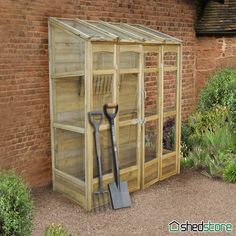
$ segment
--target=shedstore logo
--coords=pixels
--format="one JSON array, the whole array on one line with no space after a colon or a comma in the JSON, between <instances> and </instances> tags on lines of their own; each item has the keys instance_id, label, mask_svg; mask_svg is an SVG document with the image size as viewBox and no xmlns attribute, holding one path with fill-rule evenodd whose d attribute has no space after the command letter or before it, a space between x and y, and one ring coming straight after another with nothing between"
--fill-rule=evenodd
<instances>
[{"instance_id":1,"label":"shedstore logo","mask_svg":"<svg viewBox=\"0 0 236 236\"><path fill-rule=\"evenodd\" d=\"M211 232L219 233L224 232L230 233L233 232L233 225L230 223L214 223L210 221L206 222L202 221L199 223L191 223L188 221L181 223L177 222L179 221L173 220L168 225L169 232L177 233L178 232L200 232L204 233Z\"/></svg>"}]
</instances>

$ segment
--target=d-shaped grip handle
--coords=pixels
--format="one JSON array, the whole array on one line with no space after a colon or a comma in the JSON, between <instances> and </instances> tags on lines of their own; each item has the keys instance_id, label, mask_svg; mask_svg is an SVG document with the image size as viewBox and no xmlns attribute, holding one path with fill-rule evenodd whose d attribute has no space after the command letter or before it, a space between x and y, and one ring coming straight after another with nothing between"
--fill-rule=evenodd
<instances>
[{"instance_id":1,"label":"d-shaped grip handle","mask_svg":"<svg viewBox=\"0 0 236 236\"><path fill-rule=\"evenodd\" d=\"M104 113L110 121L115 119L116 116L118 112L118 104L108 103L109 104L105 104L104 107ZM112 109L114 109L116 110L112 113L108 111Z\"/></svg>"},{"instance_id":2,"label":"d-shaped grip handle","mask_svg":"<svg viewBox=\"0 0 236 236\"><path fill-rule=\"evenodd\" d=\"M92 126L93 124L94 129L98 129L101 124L103 120L103 113L99 111L90 111L88 114L89 120L91 124Z\"/></svg>"}]
</instances>

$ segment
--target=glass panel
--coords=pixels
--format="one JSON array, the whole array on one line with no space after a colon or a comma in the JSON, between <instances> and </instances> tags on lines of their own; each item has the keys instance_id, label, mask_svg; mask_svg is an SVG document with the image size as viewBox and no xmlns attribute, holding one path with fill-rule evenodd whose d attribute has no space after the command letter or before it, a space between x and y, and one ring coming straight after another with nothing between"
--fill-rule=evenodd
<instances>
[{"instance_id":1,"label":"glass panel","mask_svg":"<svg viewBox=\"0 0 236 236\"><path fill-rule=\"evenodd\" d=\"M164 155L168 153L172 152L176 150L176 116L168 116L170 117L165 117L163 123L163 155Z\"/></svg>"},{"instance_id":2,"label":"glass panel","mask_svg":"<svg viewBox=\"0 0 236 236\"><path fill-rule=\"evenodd\" d=\"M149 73L145 73L144 75L144 79L145 93L146 91L145 98L145 117L146 117L159 114L158 113L158 87L159 73L155 72L151 72Z\"/></svg>"},{"instance_id":3,"label":"glass panel","mask_svg":"<svg viewBox=\"0 0 236 236\"><path fill-rule=\"evenodd\" d=\"M85 62L85 44L84 40L83 40L78 37L76 38L68 34L64 31L56 28L54 32L55 32L55 36L54 55L54 72L55 74L64 73L74 72L78 71L82 71L84 70Z\"/></svg>"},{"instance_id":4,"label":"glass panel","mask_svg":"<svg viewBox=\"0 0 236 236\"><path fill-rule=\"evenodd\" d=\"M177 64L177 53L175 52L166 52L164 55L164 66L169 66L173 67L175 66L176 68Z\"/></svg>"},{"instance_id":5,"label":"glass panel","mask_svg":"<svg viewBox=\"0 0 236 236\"><path fill-rule=\"evenodd\" d=\"M101 38L105 38L109 39L111 38L107 35L98 30L92 29L89 27L85 25L80 23L73 20L68 20L69 19L65 20L60 20L67 24L73 27L73 28L77 29L81 32L89 36L94 37Z\"/></svg>"},{"instance_id":6,"label":"glass panel","mask_svg":"<svg viewBox=\"0 0 236 236\"><path fill-rule=\"evenodd\" d=\"M130 28L131 27L124 25L126 24L122 24L112 23L114 25L122 29L128 31L126 32L133 33L131 34L138 36L136 37L140 37L146 40L156 40L154 41L158 40L156 38L151 36L152 35L147 34L144 32L137 31L136 29Z\"/></svg>"},{"instance_id":7,"label":"glass panel","mask_svg":"<svg viewBox=\"0 0 236 236\"><path fill-rule=\"evenodd\" d=\"M137 144L137 125L130 125L128 126L120 127L119 130L119 161L120 169L125 168L136 165Z\"/></svg>"},{"instance_id":8,"label":"glass panel","mask_svg":"<svg viewBox=\"0 0 236 236\"><path fill-rule=\"evenodd\" d=\"M85 179L85 165L84 160L85 154L85 150L84 135L82 134L77 133L69 131L58 129L57 128L55 133L57 142L55 155L56 161L55 165L57 169L65 173L80 179L84 181Z\"/></svg>"},{"instance_id":9,"label":"glass panel","mask_svg":"<svg viewBox=\"0 0 236 236\"><path fill-rule=\"evenodd\" d=\"M145 127L145 162L147 162L153 159L157 158L158 146L158 120L153 120L155 121L146 122Z\"/></svg>"},{"instance_id":10,"label":"glass panel","mask_svg":"<svg viewBox=\"0 0 236 236\"><path fill-rule=\"evenodd\" d=\"M132 37L130 37L130 35L127 34L119 31L108 26L98 22L89 22L92 24L100 28L117 36L122 40L123 38L123 40L126 39L130 39L130 38L132 39Z\"/></svg>"},{"instance_id":11,"label":"glass panel","mask_svg":"<svg viewBox=\"0 0 236 236\"><path fill-rule=\"evenodd\" d=\"M139 53L129 51L127 52L121 52L120 55L120 69L134 68L138 68L139 66Z\"/></svg>"},{"instance_id":12,"label":"glass panel","mask_svg":"<svg viewBox=\"0 0 236 236\"><path fill-rule=\"evenodd\" d=\"M144 68L158 68L159 66L159 53L157 52L148 52L144 54Z\"/></svg>"},{"instance_id":13,"label":"glass panel","mask_svg":"<svg viewBox=\"0 0 236 236\"><path fill-rule=\"evenodd\" d=\"M175 71L167 71L165 72L164 73L164 108L164 112L173 111L177 110L176 109L176 101L177 84L177 72Z\"/></svg>"},{"instance_id":14,"label":"glass panel","mask_svg":"<svg viewBox=\"0 0 236 236\"><path fill-rule=\"evenodd\" d=\"M104 104L113 102L112 101L112 93L113 79L113 75L94 75L93 78L93 110L100 111L101 111L102 113ZM108 122L107 119L103 119L103 124Z\"/></svg>"},{"instance_id":15,"label":"glass panel","mask_svg":"<svg viewBox=\"0 0 236 236\"><path fill-rule=\"evenodd\" d=\"M76 77L74 78L65 78L54 82L55 93L54 102L55 122L58 122L64 124L71 125L84 128L85 113L84 108L84 77Z\"/></svg>"},{"instance_id":16,"label":"glass panel","mask_svg":"<svg viewBox=\"0 0 236 236\"><path fill-rule=\"evenodd\" d=\"M123 74L121 75L120 76L119 97L119 109L120 121L125 120L133 119L137 119L137 115L138 91L138 74Z\"/></svg>"},{"instance_id":17,"label":"glass panel","mask_svg":"<svg viewBox=\"0 0 236 236\"><path fill-rule=\"evenodd\" d=\"M100 70L113 69L113 57L114 59L113 53L109 52L96 52L94 53L93 54L93 70Z\"/></svg>"},{"instance_id":18,"label":"glass panel","mask_svg":"<svg viewBox=\"0 0 236 236\"><path fill-rule=\"evenodd\" d=\"M146 26L138 25L131 25L137 28L141 29L145 31L153 34L164 39L168 39L171 40L174 39L170 36L168 36L168 35L152 29L150 28L144 27Z\"/></svg>"},{"instance_id":19,"label":"glass panel","mask_svg":"<svg viewBox=\"0 0 236 236\"><path fill-rule=\"evenodd\" d=\"M100 131L100 139L101 153L102 171L103 175L106 174L111 173L112 171L112 156L111 139L110 130L103 130L105 131ZM98 177L97 159L95 153L95 149L94 147L94 151L93 172L93 178ZM95 144L94 145L95 147Z\"/></svg>"}]
</instances>

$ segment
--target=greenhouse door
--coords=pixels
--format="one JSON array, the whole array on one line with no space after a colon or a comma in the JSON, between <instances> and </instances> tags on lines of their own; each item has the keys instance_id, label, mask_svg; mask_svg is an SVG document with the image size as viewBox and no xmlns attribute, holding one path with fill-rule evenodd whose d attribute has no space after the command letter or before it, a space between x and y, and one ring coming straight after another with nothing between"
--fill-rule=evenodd
<instances>
[{"instance_id":1,"label":"greenhouse door","mask_svg":"<svg viewBox=\"0 0 236 236\"><path fill-rule=\"evenodd\" d=\"M117 96L119 107L119 115L117 128L118 132L119 152L119 160L121 179L126 180L128 172L128 179L129 191L134 191L140 189L140 164L141 152L140 148L141 138L141 122L140 124L141 116L141 78L142 80L141 71L141 49L142 49L140 45L118 45L117 47L118 55L118 86Z\"/></svg>"},{"instance_id":2,"label":"greenhouse door","mask_svg":"<svg viewBox=\"0 0 236 236\"><path fill-rule=\"evenodd\" d=\"M143 109L142 115L144 118L144 123L142 132L143 142L143 152L144 158L142 158L142 171L143 175L142 180L142 188L148 187L159 180L159 161L161 141L160 129L161 103L161 82L160 78L161 70L161 47L155 46L144 46L143 50L144 52L144 71L143 94Z\"/></svg>"}]
</instances>

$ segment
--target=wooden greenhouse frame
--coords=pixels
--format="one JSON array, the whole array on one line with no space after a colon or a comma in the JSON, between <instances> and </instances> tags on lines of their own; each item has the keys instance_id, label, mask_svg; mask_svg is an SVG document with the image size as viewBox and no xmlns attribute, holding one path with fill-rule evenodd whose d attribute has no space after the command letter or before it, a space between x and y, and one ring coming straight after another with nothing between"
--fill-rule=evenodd
<instances>
[{"instance_id":1,"label":"wooden greenhouse frame","mask_svg":"<svg viewBox=\"0 0 236 236\"><path fill-rule=\"evenodd\" d=\"M181 83L181 60L182 50L181 41L175 38L140 25L120 23L110 23L99 21L89 21L74 19L49 18L49 52L51 127L53 189L63 193L89 211L93 208L92 197L92 192L98 188L98 182L94 152L93 130L88 121L88 112L92 110L102 110L103 104L110 102L119 103L119 111L115 124L117 136L121 179L127 180L130 192L145 188L159 181L167 178L180 172ZM106 119L101 126L101 140L104 175L103 174L104 189L113 179L111 160L111 147L109 139L109 126Z\"/></svg>"}]
</instances>

